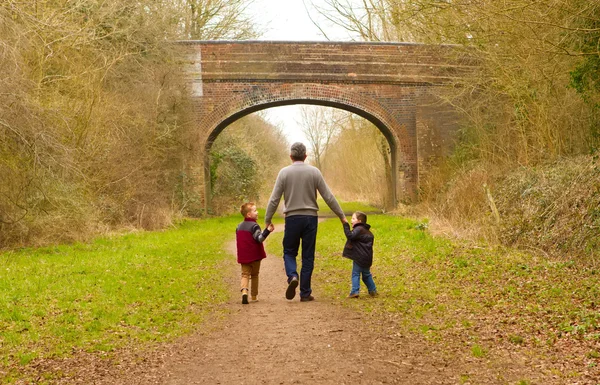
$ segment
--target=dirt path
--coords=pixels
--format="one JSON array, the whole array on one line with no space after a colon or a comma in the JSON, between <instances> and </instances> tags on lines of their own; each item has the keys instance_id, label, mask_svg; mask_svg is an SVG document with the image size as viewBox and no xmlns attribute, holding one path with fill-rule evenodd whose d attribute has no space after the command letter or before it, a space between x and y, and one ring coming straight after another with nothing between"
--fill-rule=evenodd
<instances>
[{"instance_id":1,"label":"dirt path","mask_svg":"<svg viewBox=\"0 0 600 385\"><path fill-rule=\"evenodd\" d=\"M259 302L241 305L241 296L236 296L233 303L228 304L231 315L225 321L222 329L201 337L189 344L191 351L178 353L165 363L164 377L160 383L172 385L207 384L348 384L364 383L375 384L400 383L417 383L401 381L420 372L423 376L432 368L415 367L395 353L391 358L387 349L381 349L379 340L381 336L376 335L361 316L321 298L315 293L316 301L301 303L298 294L293 301L285 300L286 278L281 257L270 255L261 265ZM239 287L237 273L232 281L233 291ZM229 252L235 253L235 246L231 243Z\"/></svg>"},{"instance_id":2,"label":"dirt path","mask_svg":"<svg viewBox=\"0 0 600 385\"><path fill-rule=\"evenodd\" d=\"M414 349L403 349L403 337L384 330L367 317L344 308L314 293L316 300L312 302L300 302L298 294L293 301L285 300L286 278L281 257L270 255L261 264L259 301L241 305L241 294L225 306L225 318L212 323L214 330L202 331L156 350L143 357L133 352L130 358L122 357L117 369L102 370L103 365L89 368L87 379L79 367L78 383L114 384L150 384L173 385L209 384L444 384L457 383L441 373L438 367L446 367L445 361L424 361L414 355ZM239 267L232 258L232 275L229 280L233 292L239 291ZM235 255L235 246L232 242L227 250ZM282 225L277 231L283 231Z\"/></svg>"},{"instance_id":3,"label":"dirt path","mask_svg":"<svg viewBox=\"0 0 600 385\"><path fill-rule=\"evenodd\" d=\"M218 313L224 316L207 323L204 329L194 334L145 352L121 352L116 360L103 360L93 355L77 354L75 359L53 368L69 374L57 383L76 384L144 384L179 385L206 384L424 384L512 384L521 379L536 379L536 370L522 355L505 352L496 352L494 361L478 360L459 352L455 355L439 351L436 343L428 343L414 335L405 336L397 330L395 321L385 322L367 314L357 313L321 296L318 290L313 292L316 298L313 302L300 302L298 295L292 302L285 299L286 280L281 257L269 255L261 267L259 301L242 306L239 294ZM239 265L231 258L229 280L232 292L239 291ZM229 252L235 253L234 243L230 243ZM365 298L360 301L377 301L378 299Z\"/></svg>"}]
</instances>

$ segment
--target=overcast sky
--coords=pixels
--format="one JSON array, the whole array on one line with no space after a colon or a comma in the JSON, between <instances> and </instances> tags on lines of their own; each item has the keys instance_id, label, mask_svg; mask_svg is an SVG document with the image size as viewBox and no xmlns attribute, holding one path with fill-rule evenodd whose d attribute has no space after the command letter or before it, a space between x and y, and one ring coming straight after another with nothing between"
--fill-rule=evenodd
<instances>
[{"instance_id":1,"label":"overcast sky","mask_svg":"<svg viewBox=\"0 0 600 385\"><path fill-rule=\"evenodd\" d=\"M328 40L321 33L317 27L311 22L310 18L316 21L327 33L330 40L336 40L346 41L351 39L346 31L341 28L330 23L321 17L313 6L313 4L322 7L327 6L323 0L254 0L252 4L248 7L248 12L251 16L260 26L265 32L261 40L318 41Z\"/></svg>"},{"instance_id":2,"label":"overcast sky","mask_svg":"<svg viewBox=\"0 0 600 385\"><path fill-rule=\"evenodd\" d=\"M265 31L260 40L309 41L323 41L327 40L313 23L310 18L317 21L326 32L331 41L348 41L352 40L345 30L322 19L311 4L324 5L323 0L255 0L248 9L249 15L257 22L259 29ZM283 129L284 133L290 142L301 141L305 142L305 138L301 131L298 121L300 120L299 105L292 105L263 110L267 120Z\"/></svg>"}]
</instances>

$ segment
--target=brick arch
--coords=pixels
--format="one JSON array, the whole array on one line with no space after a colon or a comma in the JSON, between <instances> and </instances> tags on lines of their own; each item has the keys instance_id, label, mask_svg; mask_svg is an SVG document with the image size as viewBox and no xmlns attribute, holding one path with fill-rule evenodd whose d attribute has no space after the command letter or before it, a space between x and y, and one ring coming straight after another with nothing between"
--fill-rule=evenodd
<instances>
[{"instance_id":1,"label":"brick arch","mask_svg":"<svg viewBox=\"0 0 600 385\"><path fill-rule=\"evenodd\" d=\"M311 104L342 109L356 114L368 120L378 127L378 128L388 140L391 146L395 146L397 142L409 152L413 145L403 126L396 127L397 123L385 108L379 101L366 95L354 93L347 89L342 87L323 84L295 84L294 87L284 87L277 89L262 89L256 87L241 96L229 99L208 115L199 123L208 128L209 134L205 144L208 151L212 143L224 128L240 118L251 113L274 107L299 104ZM397 128L400 135L394 133L394 128Z\"/></svg>"},{"instance_id":2,"label":"brick arch","mask_svg":"<svg viewBox=\"0 0 600 385\"><path fill-rule=\"evenodd\" d=\"M316 105L337 108L357 114L375 125L386 138L391 150L391 176L392 185L389 193L392 202L396 202L398 189L397 182L398 155L402 159L410 158L416 156L415 144L410 139L405 127L397 122L377 100L364 95L353 94L350 90L331 85L317 84L297 84L292 87L277 89L275 93L268 90L252 91L224 102L201 122L202 126L209 127L209 134L204 143L205 182L205 197L211 197L210 172L210 159L209 154L213 143L221 132L228 126L237 120L252 113L269 108L288 105L305 104ZM408 178L404 182L410 186L416 184L416 180ZM402 151L398 154L398 147Z\"/></svg>"},{"instance_id":3,"label":"brick arch","mask_svg":"<svg viewBox=\"0 0 600 385\"><path fill-rule=\"evenodd\" d=\"M455 84L455 80L475 72L477 64L454 46L444 45L437 46L407 43L250 41L184 41L179 43L182 48L182 59L188 77L198 130L198 139L204 150L205 210L210 209L210 172L208 151L214 140L224 128L244 115L267 108L293 104L314 104L339 108L358 114L375 124L386 137L392 150L393 166L393 196L407 202L416 200L420 181L427 177L430 166L450 153L458 127L456 111L438 96L438 90Z\"/></svg>"}]
</instances>

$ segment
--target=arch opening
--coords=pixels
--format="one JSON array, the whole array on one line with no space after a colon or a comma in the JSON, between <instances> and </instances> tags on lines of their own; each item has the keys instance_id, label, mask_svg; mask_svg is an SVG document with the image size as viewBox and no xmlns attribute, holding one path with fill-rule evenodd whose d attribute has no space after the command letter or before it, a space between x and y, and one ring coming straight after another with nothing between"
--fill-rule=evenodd
<instances>
[{"instance_id":1,"label":"arch opening","mask_svg":"<svg viewBox=\"0 0 600 385\"><path fill-rule=\"evenodd\" d=\"M389 150L389 163L385 168L386 179L388 179L382 195L382 200L386 209L394 208L398 201L398 180L397 176L398 162L398 140L388 125L375 115L363 109L347 104L335 101L303 98L293 98L295 99L281 100L271 102L257 103L234 112L223 118L214 128L210 133L204 145L205 199L205 209L208 210L211 206L210 200L212 195L211 176L211 161L210 154L212 146L219 135L229 126L240 119L253 113L276 107L295 105L308 105L325 107L329 107L349 112L364 119L372 124L383 136Z\"/></svg>"},{"instance_id":2,"label":"arch opening","mask_svg":"<svg viewBox=\"0 0 600 385\"><path fill-rule=\"evenodd\" d=\"M209 134L205 149L209 150L216 137L229 125L247 115L260 111L276 107L294 105L313 105L336 108L353 113L369 121L378 128L386 138L391 148L395 148L397 141L390 129L378 118L374 115L360 108L339 102L314 99L290 99L281 101L262 103L251 106L234 113L222 120Z\"/></svg>"}]
</instances>

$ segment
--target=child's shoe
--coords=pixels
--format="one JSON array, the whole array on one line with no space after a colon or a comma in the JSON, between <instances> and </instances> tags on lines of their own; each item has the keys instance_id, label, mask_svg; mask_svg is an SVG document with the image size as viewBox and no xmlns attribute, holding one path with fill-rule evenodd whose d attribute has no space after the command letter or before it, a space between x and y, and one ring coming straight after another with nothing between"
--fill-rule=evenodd
<instances>
[{"instance_id":1,"label":"child's shoe","mask_svg":"<svg viewBox=\"0 0 600 385\"><path fill-rule=\"evenodd\" d=\"M242 290L242 304L249 304L248 299L248 291L246 290Z\"/></svg>"},{"instance_id":2,"label":"child's shoe","mask_svg":"<svg viewBox=\"0 0 600 385\"><path fill-rule=\"evenodd\" d=\"M377 291L370 291L369 294L372 297L378 297L379 295Z\"/></svg>"},{"instance_id":3,"label":"child's shoe","mask_svg":"<svg viewBox=\"0 0 600 385\"><path fill-rule=\"evenodd\" d=\"M354 293L352 294L351 294L347 297L350 298L359 298L359 293Z\"/></svg>"},{"instance_id":4,"label":"child's shoe","mask_svg":"<svg viewBox=\"0 0 600 385\"><path fill-rule=\"evenodd\" d=\"M257 302L258 301L257 296L252 296L251 299L253 302Z\"/></svg>"}]
</instances>

